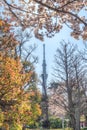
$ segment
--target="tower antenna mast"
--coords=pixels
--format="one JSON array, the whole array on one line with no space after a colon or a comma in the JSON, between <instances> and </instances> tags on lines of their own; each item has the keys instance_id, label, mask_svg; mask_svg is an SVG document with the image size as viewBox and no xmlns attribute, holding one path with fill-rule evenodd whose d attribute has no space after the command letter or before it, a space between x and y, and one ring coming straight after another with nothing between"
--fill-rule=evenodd
<instances>
[{"instance_id":1,"label":"tower antenna mast","mask_svg":"<svg viewBox=\"0 0 87 130\"><path fill-rule=\"evenodd\" d=\"M43 70L42 77L42 111L43 125L44 128L49 128L49 124L48 113L48 102L47 89L47 79L46 66L45 52L45 44L43 44L43 62L42 66Z\"/></svg>"}]
</instances>

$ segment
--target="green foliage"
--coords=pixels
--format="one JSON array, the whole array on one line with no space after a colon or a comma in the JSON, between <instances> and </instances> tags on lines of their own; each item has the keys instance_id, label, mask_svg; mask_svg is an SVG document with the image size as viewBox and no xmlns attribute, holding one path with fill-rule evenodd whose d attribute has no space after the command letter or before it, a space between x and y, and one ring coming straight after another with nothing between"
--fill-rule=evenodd
<instances>
[{"instance_id":1,"label":"green foliage","mask_svg":"<svg viewBox=\"0 0 87 130\"><path fill-rule=\"evenodd\" d=\"M58 118L54 119L52 119L54 118L50 119L50 128L54 128L54 129L58 128L62 128L62 120Z\"/></svg>"},{"instance_id":2,"label":"green foliage","mask_svg":"<svg viewBox=\"0 0 87 130\"><path fill-rule=\"evenodd\" d=\"M30 87L28 91L29 91L30 94L29 99L31 104L31 108L30 112L32 113L31 116L31 117L27 125L29 125L29 128L37 128L39 124L38 120L41 114L40 102L41 100L41 94L37 87L35 86L31 86L33 87Z\"/></svg>"},{"instance_id":3,"label":"green foliage","mask_svg":"<svg viewBox=\"0 0 87 130\"><path fill-rule=\"evenodd\" d=\"M16 123L15 123L11 125L10 124L10 129L8 130L22 130L22 126Z\"/></svg>"},{"instance_id":4,"label":"green foliage","mask_svg":"<svg viewBox=\"0 0 87 130\"><path fill-rule=\"evenodd\" d=\"M2 111L1 110L0 108L0 125L2 125L4 119L4 115Z\"/></svg>"},{"instance_id":5,"label":"green foliage","mask_svg":"<svg viewBox=\"0 0 87 130\"><path fill-rule=\"evenodd\" d=\"M81 130L87 130L87 126L86 128L82 128Z\"/></svg>"}]
</instances>

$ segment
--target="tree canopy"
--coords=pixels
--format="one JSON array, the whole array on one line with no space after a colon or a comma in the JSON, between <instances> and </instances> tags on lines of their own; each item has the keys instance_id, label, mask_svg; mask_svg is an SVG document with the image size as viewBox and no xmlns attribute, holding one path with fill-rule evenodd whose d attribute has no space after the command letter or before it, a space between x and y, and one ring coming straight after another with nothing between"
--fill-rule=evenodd
<instances>
[{"instance_id":1,"label":"tree canopy","mask_svg":"<svg viewBox=\"0 0 87 130\"><path fill-rule=\"evenodd\" d=\"M41 96L39 91L36 87L36 91L32 89L28 91L29 90L24 89L25 84L26 84L32 81L30 80L34 78L33 73L35 74L36 73L32 70L26 71L20 59L20 57L16 56L15 55L15 48L18 43L19 45L19 42L15 39L14 34L11 34L10 31L10 24L3 20L0 20L0 123L1 123L5 126L4 122L5 123L9 124L7 125L13 125L11 124L17 123L21 125L26 124L30 124L35 122L41 114L40 104L38 100ZM34 102L33 97L35 100L36 95L37 93L37 98ZM36 107L35 108L35 109L32 108Z\"/></svg>"},{"instance_id":2,"label":"tree canopy","mask_svg":"<svg viewBox=\"0 0 87 130\"><path fill-rule=\"evenodd\" d=\"M20 24L23 28L24 29L30 27L28 28L33 28L35 36L41 40L43 40L43 36L47 36L50 37L54 36L54 34L58 32L62 29L63 25L67 25L71 30L71 36L76 37L74 38L79 39L81 36L85 41L87 38L87 15L86 17L87 9L87 1L85 0L47 0L19 0L9 0L11 1L5 0L1 0L0 4L2 7L1 13L3 18L9 19L9 22L15 21L15 25L16 25Z\"/></svg>"},{"instance_id":3,"label":"tree canopy","mask_svg":"<svg viewBox=\"0 0 87 130\"><path fill-rule=\"evenodd\" d=\"M68 116L70 120L70 127L74 129L72 130L80 130L80 117L83 113L83 110L85 113L85 109L87 106L86 102L87 98L87 93L86 95L87 89L87 84L86 79L87 81L86 65L87 63L85 62L84 61L81 55L77 50L76 46L75 46L69 42L67 43L64 41L62 41L61 44L61 46L57 48L56 53L54 58L55 58L54 62L55 64L53 70L54 82L51 83L49 98L49 105L51 113L52 114L56 116L58 116L58 115L63 117L65 115L63 114L68 115ZM87 113L83 114L86 115L86 114Z\"/></svg>"}]
</instances>

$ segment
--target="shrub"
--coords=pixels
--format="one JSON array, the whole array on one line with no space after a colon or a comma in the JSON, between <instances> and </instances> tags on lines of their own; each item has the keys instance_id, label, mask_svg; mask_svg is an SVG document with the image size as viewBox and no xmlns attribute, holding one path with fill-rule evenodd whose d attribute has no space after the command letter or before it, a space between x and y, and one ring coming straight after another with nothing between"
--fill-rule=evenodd
<instances>
[{"instance_id":1,"label":"shrub","mask_svg":"<svg viewBox=\"0 0 87 130\"><path fill-rule=\"evenodd\" d=\"M62 120L58 118L54 119L50 119L50 128L54 128L52 129L57 128L62 128Z\"/></svg>"},{"instance_id":2,"label":"shrub","mask_svg":"<svg viewBox=\"0 0 87 130\"><path fill-rule=\"evenodd\" d=\"M83 128L80 130L87 130L87 127Z\"/></svg>"}]
</instances>

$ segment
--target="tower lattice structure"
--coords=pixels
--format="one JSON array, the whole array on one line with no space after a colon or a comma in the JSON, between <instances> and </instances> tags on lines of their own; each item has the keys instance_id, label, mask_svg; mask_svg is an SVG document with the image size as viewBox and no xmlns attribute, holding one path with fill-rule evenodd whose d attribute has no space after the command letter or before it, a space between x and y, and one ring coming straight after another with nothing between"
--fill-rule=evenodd
<instances>
[{"instance_id":1,"label":"tower lattice structure","mask_svg":"<svg viewBox=\"0 0 87 130\"><path fill-rule=\"evenodd\" d=\"M43 70L42 77L42 106L41 104L42 108L42 112L43 126L45 128L49 128L49 124L48 113L48 102L47 89L47 78L48 76L46 70L46 65L45 52L45 44L43 44L43 62L42 66Z\"/></svg>"}]
</instances>

